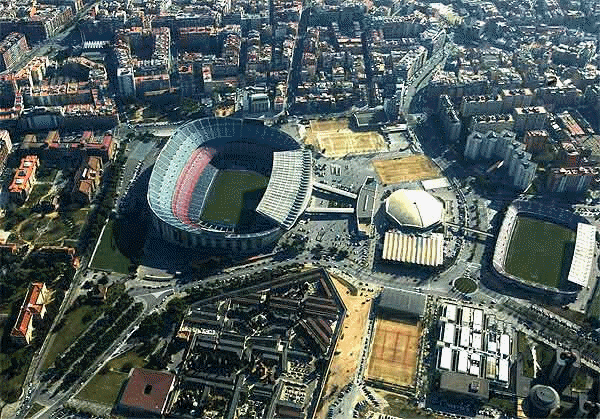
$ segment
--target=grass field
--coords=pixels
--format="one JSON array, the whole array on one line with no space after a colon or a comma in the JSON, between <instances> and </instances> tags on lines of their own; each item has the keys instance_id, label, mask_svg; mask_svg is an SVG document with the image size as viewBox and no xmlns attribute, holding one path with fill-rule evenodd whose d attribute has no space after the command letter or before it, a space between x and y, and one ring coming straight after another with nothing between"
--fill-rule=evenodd
<instances>
[{"instance_id":1,"label":"grass field","mask_svg":"<svg viewBox=\"0 0 600 419\"><path fill-rule=\"evenodd\" d=\"M94 308L88 305L84 305L69 312L64 317L65 321L64 325L55 334L53 342L42 365L43 370L47 368L53 364L57 356L65 351L89 325L96 316L93 316Z\"/></svg>"},{"instance_id":2,"label":"grass field","mask_svg":"<svg viewBox=\"0 0 600 419\"><path fill-rule=\"evenodd\" d=\"M117 246L114 232L115 224L115 220L109 220L103 233L99 244L91 264L91 268L94 269L108 270L124 274L129 274L128 270L131 263L129 259L120 252Z\"/></svg>"},{"instance_id":3,"label":"grass field","mask_svg":"<svg viewBox=\"0 0 600 419\"><path fill-rule=\"evenodd\" d=\"M374 168L382 183L386 185L395 184L405 182L418 181L437 178L441 175L438 169L429 158L423 155L415 155L402 158L386 160L376 160L372 161Z\"/></svg>"},{"instance_id":4,"label":"grass field","mask_svg":"<svg viewBox=\"0 0 600 419\"><path fill-rule=\"evenodd\" d=\"M349 127L349 123L347 117L335 120L320 121L314 120L310 121L310 126L307 131L305 142L313 145L327 157L342 157L350 154L354 155L368 153L385 150L387 147L384 138L378 133L374 131L362 132L358 132L352 131Z\"/></svg>"},{"instance_id":5,"label":"grass field","mask_svg":"<svg viewBox=\"0 0 600 419\"><path fill-rule=\"evenodd\" d=\"M474 293L477 289L477 285L475 281L469 278L465 277L461 277L457 279L456 279L454 283L454 287L460 292L467 294Z\"/></svg>"},{"instance_id":6,"label":"grass field","mask_svg":"<svg viewBox=\"0 0 600 419\"><path fill-rule=\"evenodd\" d=\"M220 171L217 175L207 197L204 209L200 218L205 221L217 224L235 225L251 223L255 214L255 209L263 195L268 183L269 179L266 177L257 173L248 171L227 170L225 171Z\"/></svg>"},{"instance_id":7,"label":"grass field","mask_svg":"<svg viewBox=\"0 0 600 419\"><path fill-rule=\"evenodd\" d=\"M108 362L105 368L102 368L100 372L94 376L86 386L77 394L77 398L107 405L112 405L116 402L122 386L125 381L128 378L129 368L142 367L145 365L145 360L134 351L130 351Z\"/></svg>"},{"instance_id":8,"label":"grass field","mask_svg":"<svg viewBox=\"0 0 600 419\"><path fill-rule=\"evenodd\" d=\"M563 279L568 273L573 253L576 233L568 228L549 222L527 217L518 217L514 229L509 246L505 262L505 268L506 272L524 280L552 287L559 287Z\"/></svg>"},{"instance_id":9,"label":"grass field","mask_svg":"<svg viewBox=\"0 0 600 419\"><path fill-rule=\"evenodd\" d=\"M422 330L419 324L411 324L379 318L376 322L372 348L370 356L367 375L369 379L378 380L401 386L412 386L415 376L417 357L417 344Z\"/></svg>"},{"instance_id":10,"label":"grass field","mask_svg":"<svg viewBox=\"0 0 600 419\"><path fill-rule=\"evenodd\" d=\"M35 416L35 414L39 412L45 408L46 407L38 403L33 403L32 407L29 410L25 418L29 418Z\"/></svg>"}]
</instances>

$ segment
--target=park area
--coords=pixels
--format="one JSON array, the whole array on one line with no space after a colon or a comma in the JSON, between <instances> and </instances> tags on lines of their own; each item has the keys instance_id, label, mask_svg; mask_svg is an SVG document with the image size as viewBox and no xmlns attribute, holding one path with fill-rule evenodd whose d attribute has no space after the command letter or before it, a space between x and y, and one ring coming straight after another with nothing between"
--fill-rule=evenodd
<instances>
[{"instance_id":1,"label":"park area","mask_svg":"<svg viewBox=\"0 0 600 419\"><path fill-rule=\"evenodd\" d=\"M116 402L121 390L122 385L128 377L130 369L143 367L146 363L145 359L134 351L129 351L122 355L109 361L89 382L76 396L78 399L111 406Z\"/></svg>"},{"instance_id":2,"label":"park area","mask_svg":"<svg viewBox=\"0 0 600 419\"><path fill-rule=\"evenodd\" d=\"M76 246L79 235L87 220L90 207L80 207L76 205L71 205L56 211L50 203L57 192L53 189L51 183L39 183L34 186L28 200L21 206L8 210L0 223L0 230L4 230L12 242L19 244L26 243L33 246Z\"/></svg>"},{"instance_id":3,"label":"park area","mask_svg":"<svg viewBox=\"0 0 600 419\"><path fill-rule=\"evenodd\" d=\"M558 288L568 273L574 251L576 232L558 224L528 217L517 217L509 245L505 263L505 269L507 273L523 280L548 286Z\"/></svg>"},{"instance_id":4,"label":"park area","mask_svg":"<svg viewBox=\"0 0 600 419\"><path fill-rule=\"evenodd\" d=\"M440 177L440 172L433 162L427 156L421 155L415 155L406 157L384 160L373 160L372 163L377 174L382 184L389 185L407 182L421 181Z\"/></svg>"},{"instance_id":5,"label":"park area","mask_svg":"<svg viewBox=\"0 0 600 419\"><path fill-rule=\"evenodd\" d=\"M323 121L311 120L310 125L306 130L305 143L312 145L326 156L332 158L337 158L349 155L354 155L363 154L387 150L387 145L382 135L375 131L360 132L356 132L350 129L348 118L339 118L341 119Z\"/></svg>"},{"instance_id":6,"label":"park area","mask_svg":"<svg viewBox=\"0 0 600 419\"><path fill-rule=\"evenodd\" d=\"M419 324L412 324L390 319L378 318L376 322L371 353L369 360L367 375L369 380L380 381L400 386L412 386L414 381L417 363L418 342L421 334L421 328Z\"/></svg>"},{"instance_id":7,"label":"park area","mask_svg":"<svg viewBox=\"0 0 600 419\"><path fill-rule=\"evenodd\" d=\"M204 221L217 224L223 224L235 226L241 224L247 225L252 223L255 213L255 209L260 201L268 184L269 179L262 175L251 171L225 170L218 173L208 193L204 209L200 218Z\"/></svg>"},{"instance_id":8,"label":"park area","mask_svg":"<svg viewBox=\"0 0 600 419\"><path fill-rule=\"evenodd\" d=\"M117 245L115 230L117 226L115 220L109 220L103 232L96 250L95 251L90 267L93 269L109 271L125 274L129 274L129 268L131 263L129 258L122 254Z\"/></svg>"}]
</instances>

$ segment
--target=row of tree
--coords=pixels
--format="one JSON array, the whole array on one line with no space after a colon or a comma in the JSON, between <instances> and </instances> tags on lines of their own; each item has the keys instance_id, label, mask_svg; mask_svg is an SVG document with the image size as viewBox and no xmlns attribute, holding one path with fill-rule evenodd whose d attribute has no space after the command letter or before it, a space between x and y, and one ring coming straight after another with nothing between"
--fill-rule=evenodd
<instances>
[{"instance_id":1,"label":"row of tree","mask_svg":"<svg viewBox=\"0 0 600 419\"><path fill-rule=\"evenodd\" d=\"M113 325L105 331L93 345L89 349L81 359L71 368L69 372L64 378L59 389L66 390L90 368L99 356L103 354L118 338L128 326L132 324L141 313L144 306L140 303L136 303L123 313Z\"/></svg>"},{"instance_id":2,"label":"row of tree","mask_svg":"<svg viewBox=\"0 0 600 419\"><path fill-rule=\"evenodd\" d=\"M73 363L85 355L88 350L93 347L117 320L121 314L125 312L130 307L133 302L133 298L126 294L122 294L115 304L106 308L103 316L94 323L63 355L56 359L55 364L55 371L57 375L62 375L67 372Z\"/></svg>"}]
</instances>

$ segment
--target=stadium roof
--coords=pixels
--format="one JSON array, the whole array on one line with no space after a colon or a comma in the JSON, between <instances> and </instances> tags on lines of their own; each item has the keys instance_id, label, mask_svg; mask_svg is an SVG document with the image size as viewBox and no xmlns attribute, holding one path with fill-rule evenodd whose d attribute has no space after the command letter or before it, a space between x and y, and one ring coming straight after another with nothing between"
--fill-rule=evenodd
<instances>
[{"instance_id":1,"label":"stadium roof","mask_svg":"<svg viewBox=\"0 0 600 419\"><path fill-rule=\"evenodd\" d=\"M277 152L273 153L273 166L267 189L256 210L260 213L272 219L286 229L291 228L307 206L310 198L312 189L311 182L312 160L311 151L304 149L289 151Z\"/></svg>"},{"instance_id":2,"label":"stadium roof","mask_svg":"<svg viewBox=\"0 0 600 419\"><path fill-rule=\"evenodd\" d=\"M410 291L384 288L380 298L379 305L380 308L402 312L417 317L422 317L425 309L426 295Z\"/></svg>"},{"instance_id":3,"label":"stadium roof","mask_svg":"<svg viewBox=\"0 0 600 419\"><path fill-rule=\"evenodd\" d=\"M398 232L386 232L384 238L384 244L382 258L386 260L409 263L428 266L438 266L443 263L444 255L443 250L444 238L442 233L433 233L428 236L421 236L409 235Z\"/></svg>"},{"instance_id":4,"label":"stadium roof","mask_svg":"<svg viewBox=\"0 0 600 419\"><path fill-rule=\"evenodd\" d=\"M579 223L577 227L576 243L568 277L568 281L584 287L588 286L588 281L592 270L594 259L594 252L596 243L595 239L596 233L596 227L589 224Z\"/></svg>"},{"instance_id":5,"label":"stadium roof","mask_svg":"<svg viewBox=\"0 0 600 419\"><path fill-rule=\"evenodd\" d=\"M391 217L400 225L422 229L428 228L442 221L443 213L443 204L437 199L427 192L420 190L414 190L400 189L389 196L386 201L386 212Z\"/></svg>"},{"instance_id":6,"label":"stadium roof","mask_svg":"<svg viewBox=\"0 0 600 419\"><path fill-rule=\"evenodd\" d=\"M204 118L189 122L177 129L163 148L153 168L148 189L148 201L151 209L159 219L170 225L189 232L195 232L212 227L191 219L188 215L200 212L202 200L197 197L206 189L216 171L209 163L225 144L235 142L260 144L276 151L297 150L301 147L293 138L283 132L252 120L228 118Z\"/></svg>"}]
</instances>

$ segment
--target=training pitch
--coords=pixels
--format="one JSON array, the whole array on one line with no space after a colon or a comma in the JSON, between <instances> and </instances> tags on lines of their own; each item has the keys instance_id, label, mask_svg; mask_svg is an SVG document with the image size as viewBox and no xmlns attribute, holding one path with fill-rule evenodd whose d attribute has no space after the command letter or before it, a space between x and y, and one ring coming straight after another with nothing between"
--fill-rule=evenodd
<instances>
[{"instance_id":1,"label":"training pitch","mask_svg":"<svg viewBox=\"0 0 600 419\"><path fill-rule=\"evenodd\" d=\"M386 185L431 179L440 177L440 173L438 169L429 158L423 155L415 155L402 158L386 160L373 160L372 163L376 172L380 179L382 184Z\"/></svg>"},{"instance_id":2,"label":"training pitch","mask_svg":"<svg viewBox=\"0 0 600 419\"><path fill-rule=\"evenodd\" d=\"M310 120L310 125L307 129L305 141L308 144L312 144L326 156L334 158L349 155L354 155L386 150L387 148L385 141L381 134L374 131L362 132L354 132L349 127L349 123L347 117L342 119L323 121Z\"/></svg>"},{"instance_id":3,"label":"training pitch","mask_svg":"<svg viewBox=\"0 0 600 419\"><path fill-rule=\"evenodd\" d=\"M572 259L576 236L576 232L557 224L528 217L518 216L515 222L514 230L511 237L505 263L506 272L524 280L552 287L558 288L568 273Z\"/></svg>"},{"instance_id":4,"label":"training pitch","mask_svg":"<svg viewBox=\"0 0 600 419\"><path fill-rule=\"evenodd\" d=\"M369 379L401 386L412 386L414 381L417 362L417 353L418 341L421 334L420 324L411 324L393 320L378 318L376 322L372 348L370 356L367 375Z\"/></svg>"},{"instance_id":5,"label":"training pitch","mask_svg":"<svg viewBox=\"0 0 600 419\"><path fill-rule=\"evenodd\" d=\"M255 209L263 195L269 180L268 178L255 172L247 171L229 170L225 170L218 173L209 191L204 209L200 218L204 221L219 224L223 224L233 226L251 222L255 214Z\"/></svg>"}]
</instances>

